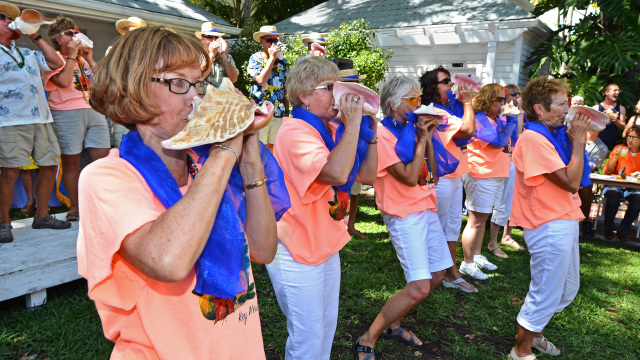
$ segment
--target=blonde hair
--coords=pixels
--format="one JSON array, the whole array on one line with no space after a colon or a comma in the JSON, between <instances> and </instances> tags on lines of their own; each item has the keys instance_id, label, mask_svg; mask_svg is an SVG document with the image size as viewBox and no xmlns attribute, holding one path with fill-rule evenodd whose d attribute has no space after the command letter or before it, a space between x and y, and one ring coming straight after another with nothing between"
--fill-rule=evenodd
<instances>
[{"instance_id":1,"label":"blonde hair","mask_svg":"<svg viewBox=\"0 0 640 360\"><path fill-rule=\"evenodd\" d=\"M97 111L105 115L116 123L121 124L130 129L134 129L136 124L149 122L162 113L158 109L157 101L150 93L151 79L154 74L173 71L185 68L199 68L205 75L211 68L211 63L208 55L198 40L178 33L170 28L159 26L151 26L127 33L116 41L106 57L100 61L94 70L94 75L90 100L91 106Z\"/></svg>"},{"instance_id":2,"label":"blonde hair","mask_svg":"<svg viewBox=\"0 0 640 360\"><path fill-rule=\"evenodd\" d=\"M327 80L333 80L337 81L339 78L339 70L337 65L323 57L313 56L295 63L292 67L287 77L287 96L291 105L297 107L303 106L300 96L310 94L314 91L316 86L320 83Z\"/></svg>"},{"instance_id":3,"label":"blonde hair","mask_svg":"<svg viewBox=\"0 0 640 360\"><path fill-rule=\"evenodd\" d=\"M49 25L48 30L48 36L53 45L55 50L60 50L60 45L57 40L60 36L62 32L71 29L78 29L75 23L72 19L62 16L58 16L55 22Z\"/></svg>"},{"instance_id":4,"label":"blonde hair","mask_svg":"<svg viewBox=\"0 0 640 360\"><path fill-rule=\"evenodd\" d=\"M476 97L472 100L472 105L474 112L481 112L488 113L491 109L492 105L497 102L499 97L506 97L505 91L503 86L497 83L491 83L483 86L480 90Z\"/></svg>"},{"instance_id":5,"label":"blonde hair","mask_svg":"<svg viewBox=\"0 0 640 360\"><path fill-rule=\"evenodd\" d=\"M553 94L562 92L566 94L570 92L570 87L565 79L556 79L543 76L529 82L521 94L522 107L527 117L527 121L539 121L538 117L534 109L534 104L540 104L549 112Z\"/></svg>"}]
</instances>

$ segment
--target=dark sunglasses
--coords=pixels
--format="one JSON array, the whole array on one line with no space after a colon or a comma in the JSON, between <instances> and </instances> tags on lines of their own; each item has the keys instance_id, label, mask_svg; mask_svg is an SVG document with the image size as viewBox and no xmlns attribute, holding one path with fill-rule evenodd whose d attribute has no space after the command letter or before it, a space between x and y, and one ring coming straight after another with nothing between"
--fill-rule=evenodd
<instances>
[{"instance_id":1,"label":"dark sunglasses","mask_svg":"<svg viewBox=\"0 0 640 360\"><path fill-rule=\"evenodd\" d=\"M210 35L203 35L200 37L213 40L217 40L218 38L218 36Z\"/></svg>"},{"instance_id":2,"label":"dark sunglasses","mask_svg":"<svg viewBox=\"0 0 640 360\"><path fill-rule=\"evenodd\" d=\"M3 14L5 13L0 13L0 20L4 20L9 19L10 21L14 21L13 20L10 16Z\"/></svg>"},{"instance_id":3,"label":"dark sunglasses","mask_svg":"<svg viewBox=\"0 0 640 360\"><path fill-rule=\"evenodd\" d=\"M506 100L506 98L504 97L498 97L497 100L498 98L498 102L505 102Z\"/></svg>"},{"instance_id":4,"label":"dark sunglasses","mask_svg":"<svg viewBox=\"0 0 640 360\"><path fill-rule=\"evenodd\" d=\"M513 97L520 96L521 94L520 92L516 92L514 91L509 94L507 94Z\"/></svg>"},{"instance_id":5,"label":"dark sunglasses","mask_svg":"<svg viewBox=\"0 0 640 360\"><path fill-rule=\"evenodd\" d=\"M276 38L267 38L263 40L268 43L273 44L274 44L278 42L278 39Z\"/></svg>"},{"instance_id":6,"label":"dark sunglasses","mask_svg":"<svg viewBox=\"0 0 640 360\"><path fill-rule=\"evenodd\" d=\"M438 84L444 84L446 85L451 83L451 78L447 77L440 81L438 81Z\"/></svg>"},{"instance_id":7,"label":"dark sunglasses","mask_svg":"<svg viewBox=\"0 0 640 360\"><path fill-rule=\"evenodd\" d=\"M66 35L72 37L79 33L79 31L75 30L67 30L61 33L64 35Z\"/></svg>"}]
</instances>

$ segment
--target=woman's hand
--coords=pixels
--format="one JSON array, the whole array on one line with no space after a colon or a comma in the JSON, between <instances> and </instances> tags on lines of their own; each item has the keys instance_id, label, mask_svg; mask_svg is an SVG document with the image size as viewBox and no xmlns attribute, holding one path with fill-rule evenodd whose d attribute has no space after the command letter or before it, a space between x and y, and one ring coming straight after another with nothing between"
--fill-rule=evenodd
<instances>
[{"instance_id":1,"label":"woman's hand","mask_svg":"<svg viewBox=\"0 0 640 360\"><path fill-rule=\"evenodd\" d=\"M621 157L621 153L622 147L616 147L615 149L611 151L611 153L609 157L610 158L610 162L613 161L614 163Z\"/></svg>"},{"instance_id":2,"label":"woman's hand","mask_svg":"<svg viewBox=\"0 0 640 360\"><path fill-rule=\"evenodd\" d=\"M591 122L590 118L586 115L581 113L577 113L571 120L571 126L567 133L570 138L572 142L586 143L587 133Z\"/></svg>"},{"instance_id":3,"label":"woman's hand","mask_svg":"<svg viewBox=\"0 0 640 360\"><path fill-rule=\"evenodd\" d=\"M260 154L260 147L258 139L258 131L254 131L242 137L242 153L240 156L240 168L252 168L252 169L257 167L262 168L263 166Z\"/></svg>"},{"instance_id":4,"label":"woman's hand","mask_svg":"<svg viewBox=\"0 0 640 360\"><path fill-rule=\"evenodd\" d=\"M340 103L339 107L341 116L341 121L346 128L353 126L359 127L361 122L362 116L362 111L364 104L364 99L358 95L352 94L346 94L340 99Z\"/></svg>"},{"instance_id":5,"label":"woman's hand","mask_svg":"<svg viewBox=\"0 0 640 360\"><path fill-rule=\"evenodd\" d=\"M419 141L430 141L438 125L441 118L440 116L428 115L419 115L418 120L416 123L416 127L418 132L418 137Z\"/></svg>"},{"instance_id":6,"label":"woman's hand","mask_svg":"<svg viewBox=\"0 0 640 360\"><path fill-rule=\"evenodd\" d=\"M95 61L93 59L93 49L88 47L82 49L81 55L90 65L91 66L95 65Z\"/></svg>"},{"instance_id":7,"label":"woman's hand","mask_svg":"<svg viewBox=\"0 0 640 360\"><path fill-rule=\"evenodd\" d=\"M81 41L79 40L73 40L68 43L67 48L67 56L75 58L78 56L79 49L81 48Z\"/></svg>"},{"instance_id":8,"label":"woman's hand","mask_svg":"<svg viewBox=\"0 0 640 360\"><path fill-rule=\"evenodd\" d=\"M466 103L470 103L476 95L477 93L469 84L461 83L459 84L458 85L458 100L464 104Z\"/></svg>"}]
</instances>

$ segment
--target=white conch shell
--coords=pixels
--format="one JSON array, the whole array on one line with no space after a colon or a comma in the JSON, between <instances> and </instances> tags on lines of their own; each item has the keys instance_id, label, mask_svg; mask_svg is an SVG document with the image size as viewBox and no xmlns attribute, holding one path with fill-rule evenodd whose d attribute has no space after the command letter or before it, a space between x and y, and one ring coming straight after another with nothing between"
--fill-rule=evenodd
<instances>
[{"instance_id":1,"label":"white conch shell","mask_svg":"<svg viewBox=\"0 0 640 360\"><path fill-rule=\"evenodd\" d=\"M93 41L89 39L86 35L81 33L76 33L78 34L74 35L73 40L80 40L81 44L83 48L93 48Z\"/></svg>"},{"instance_id":2,"label":"white conch shell","mask_svg":"<svg viewBox=\"0 0 640 360\"><path fill-rule=\"evenodd\" d=\"M41 25L46 24L51 24L55 22L56 19L46 18L38 12L30 9L25 9L22 13L16 20L7 26L12 30L19 30L22 34L28 35L36 33L39 29Z\"/></svg>"},{"instance_id":3,"label":"white conch shell","mask_svg":"<svg viewBox=\"0 0 640 360\"><path fill-rule=\"evenodd\" d=\"M502 108L502 114L505 115L518 115L522 112L513 104L513 101L512 101L507 104L505 104Z\"/></svg>"},{"instance_id":4,"label":"white conch shell","mask_svg":"<svg viewBox=\"0 0 640 360\"><path fill-rule=\"evenodd\" d=\"M442 116L442 114L438 113L435 109L433 103L431 103L427 106L428 105L422 105L418 110L414 111L415 114L422 115L429 115Z\"/></svg>"}]
</instances>

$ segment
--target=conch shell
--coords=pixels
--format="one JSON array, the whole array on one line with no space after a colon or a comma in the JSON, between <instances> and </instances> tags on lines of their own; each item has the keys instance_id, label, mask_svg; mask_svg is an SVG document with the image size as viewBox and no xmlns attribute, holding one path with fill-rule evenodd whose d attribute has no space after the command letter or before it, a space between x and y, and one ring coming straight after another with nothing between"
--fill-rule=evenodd
<instances>
[{"instance_id":1,"label":"conch shell","mask_svg":"<svg viewBox=\"0 0 640 360\"><path fill-rule=\"evenodd\" d=\"M25 9L20 16L16 18L14 22L11 23L7 26L12 30L19 30L23 34L28 35L36 33L39 29L41 25L54 23L56 19L49 18L45 18L42 14L35 10Z\"/></svg>"},{"instance_id":2,"label":"conch shell","mask_svg":"<svg viewBox=\"0 0 640 360\"><path fill-rule=\"evenodd\" d=\"M327 51L326 48L319 44L314 42L314 43L311 44L311 51L313 51L316 57L317 56L326 56Z\"/></svg>"},{"instance_id":3,"label":"conch shell","mask_svg":"<svg viewBox=\"0 0 640 360\"><path fill-rule=\"evenodd\" d=\"M78 40L80 41L83 48L93 48L93 41L89 39L86 35L81 33L78 33L73 36L73 40Z\"/></svg>"},{"instance_id":4,"label":"conch shell","mask_svg":"<svg viewBox=\"0 0 640 360\"><path fill-rule=\"evenodd\" d=\"M574 116L579 112L584 114L588 116L591 120L589 131L599 131L603 130L610 121L610 118L604 113L590 107L586 106L579 105L575 105L570 107L567 115L565 119L565 124L566 122L568 128L570 128L571 122Z\"/></svg>"},{"instance_id":5,"label":"conch shell","mask_svg":"<svg viewBox=\"0 0 640 360\"><path fill-rule=\"evenodd\" d=\"M452 75L452 82L455 84L459 84L463 83L469 85L476 90L480 90L481 86L481 80L475 74L467 73L457 73Z\"/></svg>"},{"instance_id":6,"label":"conch shell","mask_svg":"<svg viewBox=\"0 0 640 360\"><path fill-rule=\"evenodd\" d=\"M422 115L427 115L442 116L442 114L438 113L435 109L433 103L428 104L430 105L421 105L421 107L415 111L414 112L415 114Z\"/></svg>"},{"instance_id":7,"label":"conch shell","mask_svg":"<svg viewBox=\"0 0 640 360\"><path fill-rule=\"evenodd\" d=\"M513 104L513 101L512 101L507 104L505 104L502 108L502 114L505 115L518 115L522 112Z\"/></svg>"},{"instance_id":8,"label":"conch shell","mask_svg":"<svg viewBox=\"0 0 640 360\"><path fill-rule=\"evenodd\" d=\"M223 142L243 132L248 133L266 126L272 118L274 109L272 104L266 100L262 106L256 105L243 95L237 92L234 86L228 78L224 78L219 90L208 84L205 98L195 97L193 105L194 109L189 116L189 121L185 128L170 139L162 141L161 145L165 148L177 150L191 148L199 145Z\"/></svg>"},{"instance_id":9,"label":"conch shell","mask_svg":"<svg viewBox=\"0 0 640 360\"><path fill-rule=\"evenodd\" d=\"M364 99L363 116L370 115L376 115L379 110L379 97L377 93L363 85L357 83L336 81L333 87L333 93L336 108L338 108L341 97L347 94L356 94Z\"/></svg>"}]
</instances>

